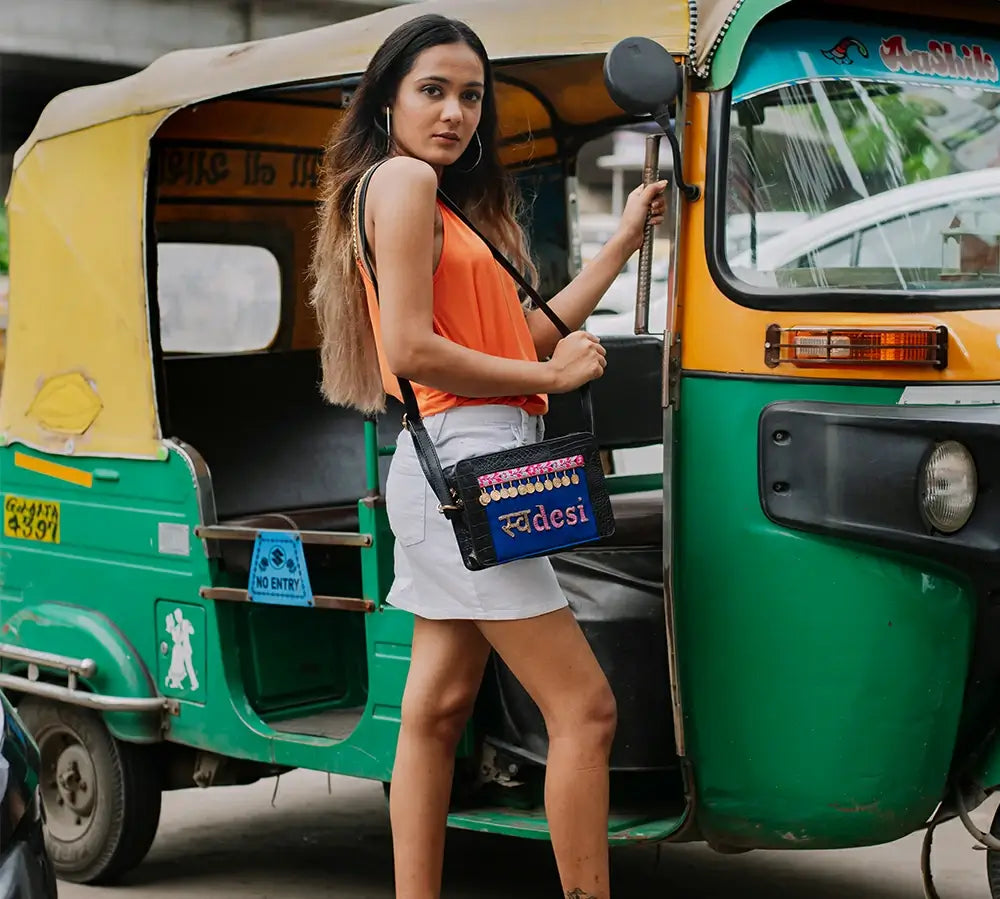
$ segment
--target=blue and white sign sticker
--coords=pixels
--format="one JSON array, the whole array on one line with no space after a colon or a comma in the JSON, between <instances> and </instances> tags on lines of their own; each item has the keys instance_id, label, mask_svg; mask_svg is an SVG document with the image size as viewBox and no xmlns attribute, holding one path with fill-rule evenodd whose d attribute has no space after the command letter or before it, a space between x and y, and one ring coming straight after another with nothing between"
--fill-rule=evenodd
<instances>
[{"instance_id":1,"label":"blue and white sign sticker","mask_svg":"<svg viewBox=\"0 0 1000 899\"><path fill-rule=\"evenodd\" d=\"M251 562L248 595L250 601L259 603L306 607L313 605L313 595L305 561L301 537L294 533L275 531L258 533Z\"/></svg>"}]
</instances>

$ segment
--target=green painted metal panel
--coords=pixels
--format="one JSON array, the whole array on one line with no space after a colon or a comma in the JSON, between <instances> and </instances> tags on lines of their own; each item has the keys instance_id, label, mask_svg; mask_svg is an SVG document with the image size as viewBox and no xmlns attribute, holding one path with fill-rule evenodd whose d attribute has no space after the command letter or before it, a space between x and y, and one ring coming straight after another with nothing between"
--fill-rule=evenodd
<instances>
[{"instance_id":1,"label":"green painted metal panel","mask_svg":"<svg viewBox=\"0 0 1000 899\"><path fill-rule=\"evenodd\" d=\"M17 447L0 448L0 492L59 504L59 539L57 543L31 541L0 534L0 622L19 645L81 657L93 656L98 665L97 675L87 687L107 695L155 696L159 649L154 609L157 599L200 604L197 587L210 582L210 567L201 542L192 533L199 516L193 473L183 457L172 451L164 461L73 459L72 467L95 476L89 488L16 465L16 456L45 460L45 455ZM106 715L111 730L122 739L149 740L162 737L155 715Z\"/></svg>"},{"instance_id":2,"label":"green painted metal panel","mask_svg":"<svg viewBox=\"0 0 1000 899\"><path fill-rule=\"evenodd\" d=\"M637 492L654 491L660 491L663 487L663 479L662 472L638 474L610 476L605 480L609 495L619 495Z\"/></svg>"},{"instance_id":3,"label":"green painted metal panel","mask_svg":"<svg viewBox=\"0 0 1000 899\"><path fill-rule=\"evenodd\" d=\"M94 678L81 680L82 687L98 694L136 698L156 696L157 692L152 673L136 647L110 617L100 612L65 603L45 602L8 602L0 597L0 607L4 614L0 635L2 641L22 647L83 659L90 658L97 664ZM161 736L159 715L155 714L115 713L106 716L112 732L123 739L138 742L157 741ZM2 667L5 672L23 675L27 665L5 660ZM66 684L65 674L50 670L46 679L58 684Z\"/></svg>"},{"instance_id":4,"label":"green painted metal panel","mask_svg":"<svg viewBox=\"0 0 1000 899\"><path fill-rule=\"evenodd\" d=\"M544 811L519 811L497 808L463 810L449 815L448 826L460 829L540 840L550 840L550 832ZM609 816L608 835L610 845L621 845L665 840L679 828L684 819L683 815L658 818L640 814L619 814L613 813Z\"/></svg>"},{"instance_id":5,"label":"green painted metal panel","mask_svg":"<svg viewBox=\"0 0 1000 899\"><path fill-rule=\"evenodd\" d=\"M172 450L165 461L115 460L73 460L81 471L105 470L89 489L15 467L13 448L0 449L0 492L60 502L61 542L43 543L0 537L0 620L6 628L4 639L29 647L97 660L98 674L90 688L108 695L169 695L180 699L180 715L167 718L162 736L157 716L107 715L113 733L125 740L165 739L239 758L385 780L390 776L413 619L398 610L385 609L373 615L320 610L270 609L200 599L201 586L240 585L216 567L192 533L201 520L193 472L180 454ZM260 696L248 697L246 657L266 652L266 630L275 641L289 620L282 612L307 616L312 628L290 628L299 641L301 672L341 691L327 703L364 704L368 656L375 666L366 708L353 734L347 740L275 732L263 717L269 709ZM191 629L192 664L199 686L193 690L182 647L171 677L175 638L167 631L166 615L180 608ZM367 553L379 578L372 589L387 591L391 569L391 540ZM323 647L339 656L330 670L311 671ZM387 530L383 510L369 514L362 526ZM245 624L251 615L267 621L252 643ZM267 685L273 672L270 659L264 670L250 676ZM287 659L296 639L282 639L279 657ZM268 685L274 704L289 682ZM174 527L168 540L161 539L163 523ZM335 630L341 642L327 640Z\"/></svg>"},{"instance_id":6,"label":"green painted metal panel","mask_svg":"<svg viewBox=\"0 0 1000 899\"><path fill-rule=\"evenodd\" d=\"M710 90L721 90L730 85L735 77L750 34L765 17L777 9L787 4L791 0L744 0L734 15L730 24L719 44L712 61L708 85Z\"/></svg>"},{"instance_id":7,"label":"green painted metal panel","mask_svg":"<svg viewBox=\"0 0 1000 899\"><path fill-rule=\"evenodd\" d=\"M245 604L235 609L240 621L238 637L241 653L243 686L253 706L262 713L306 704L328 702L339 706L364 704L363 684L367 681L364 616L358 613L254 604Z\"/></svg>"},{"instance_id":8,"label":"green painted metal panel","mask_svg":"<svg viewBox=\"0 0 1000 899\"><path fill-rule=\"evenodd\" d=\"M675 583L678 656L688 755L697 780L697 826L709 840L731 846L817 848L843 847L890 841L922 825L943 793L954 747L974 631L975 598L958 577L952 578L914 558L892 556L858 544L792 531L772 524L762 513L757 487L757 423L762 408L772 401L801 399L853 403L896 403L900 389L691 377L683 381L680 426L678 560Z\"/></svg>"},{"instance_id":9,"label":"green painted metal panel","mask_svg":"<svg viewBox=\"0 0 1000 899\"><path fill-rule=\"evenodd\" d=\"M394 574L394 536L390 528L385 507L384 496L362 500L359 504L359 531L373 535L373 546L361 549L363 589L363 597L381 607L392 585Z\"/></svg>"}]
</instances>

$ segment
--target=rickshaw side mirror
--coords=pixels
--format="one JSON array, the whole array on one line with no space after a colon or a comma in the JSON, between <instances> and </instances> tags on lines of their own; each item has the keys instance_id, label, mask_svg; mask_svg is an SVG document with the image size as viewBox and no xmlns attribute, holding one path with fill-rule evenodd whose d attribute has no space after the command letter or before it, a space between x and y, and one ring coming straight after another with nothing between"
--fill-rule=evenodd
<instances>
[{"instance_id":1,"label":"rickshaw side mirror","mask_svg":"<svg viewBox=\"0 0 1000 899\"><path fill-rule=\"evenodd\" d=\"M627 113L638 116L648 115L658 124L670 143L673 155L673 173L677 185L687 199L694 201L700 197L700 189L683 181L679 145L670 120L670 110L681 90L681 69L673 57L663 46L648 38L636 36L622 39L607 54L604 64L604 82L612 100ZM654 172L646 171L646 176L655 176Z\"/></svg>"},{"instance_id":2,"label":"rickshaw side mirror","mask_svg":"<svg viewBox=\"0 0 1000 899\"><path fill-rule=\"evenodd\" d=\"M614 102L624 110L635 115L649 115L655 117L668 112L670 106L676 99L680 90L681 78L679 66L667 50L654 41L643 37L632 37L621 40L606 56L604 67L604 80L609 93Z\"/></svg>"},{"instance_id":3,"label":"rickshaw side mirror","mask_svg":"<svg viewBox=\"0 0 1000 899\"><path fill-rule=\"evenodd\" d=\"M671 146L673 161L673 179L677 187L688 200L695 201L700 197L700 188L684 182L678 141L671 122L671 108L681 91L682 73L672 55L658 43L648 38L636 36L623 39L612 48L605 58L603 70L605 84L612 100L626 112L636 116L650 116L666 136ZM634 329L636 334L648 334L653 246L653 226L647 222L639 258ZM643 184L659 181L659 157L660 135L653 134L646 137L646 157L643 170ZM672 300L667 323L667 347L673 342L674 316Z\"/></svg>"}]
</instances>

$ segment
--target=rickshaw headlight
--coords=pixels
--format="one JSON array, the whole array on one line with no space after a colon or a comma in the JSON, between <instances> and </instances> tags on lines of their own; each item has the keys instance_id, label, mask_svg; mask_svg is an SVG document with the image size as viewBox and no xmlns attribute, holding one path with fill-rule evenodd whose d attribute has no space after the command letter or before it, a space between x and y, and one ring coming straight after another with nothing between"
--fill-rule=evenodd
<instances>
[{"instance_id":1,"label":"rickshaw headlight","mask_svg":"<svg viewBox=\"0 0 1000 899\"><path fill-rule=\"evenodd\" d=\"M968 522L974 510L978 488L976 467L972 456L965 446L956 441L950 440L938 444L929 455L920 474L919 490L922 513L927 523L941 533L950 534L957 532Z\"/></svg>"}]
</instances>

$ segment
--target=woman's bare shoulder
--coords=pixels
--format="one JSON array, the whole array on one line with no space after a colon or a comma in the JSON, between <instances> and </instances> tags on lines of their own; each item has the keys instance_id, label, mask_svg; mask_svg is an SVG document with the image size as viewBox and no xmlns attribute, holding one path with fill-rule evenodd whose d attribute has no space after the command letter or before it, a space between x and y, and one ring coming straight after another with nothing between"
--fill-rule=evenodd
<instances>
[{"instance_id":1,"label":"woman's bare shoulder","mask_svg":"<svg viewBox=\"0 0 1000 899\"><path fill-rule=\"evenodd\" d=\"M437 176L434 170L428 163L412 157L399 156L388 159L373 174L370 189L373 199L380 195L393 194L398 197L413 193L421 197L435 195L437 188Z\"/></svg>"}]
</instances>

